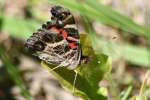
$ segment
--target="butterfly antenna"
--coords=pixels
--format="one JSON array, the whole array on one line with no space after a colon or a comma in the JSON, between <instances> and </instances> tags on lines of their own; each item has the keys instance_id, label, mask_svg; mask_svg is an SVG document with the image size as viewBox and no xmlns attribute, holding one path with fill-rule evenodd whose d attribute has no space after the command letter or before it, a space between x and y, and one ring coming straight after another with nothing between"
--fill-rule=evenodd
<instances>
[{"instance_id":1,"label":"butterfly antenna","mask_svg":"<svg viewBox=\"0 0 150 100\"><path fill-rule=\"evenodd\" d=\"M75 70L74 69L75 74L73 84L73 93L75 93L75 85L77 77L78 72Z\"/></svg>"}]
</instances>

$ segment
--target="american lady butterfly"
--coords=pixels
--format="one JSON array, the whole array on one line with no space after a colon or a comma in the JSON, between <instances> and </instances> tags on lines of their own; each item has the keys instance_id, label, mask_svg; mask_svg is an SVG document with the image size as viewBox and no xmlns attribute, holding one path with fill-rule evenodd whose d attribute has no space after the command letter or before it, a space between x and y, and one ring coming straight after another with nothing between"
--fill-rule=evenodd
<instances>
[{"instance_id":1,"label":"american lady butterfly","mask_svg":"<svg viewBox=\"0 0 150 100\"><path fill-rule=\"evenodd\" d=\"M33 35L28 39L26 43L26 47L35 54L42 60L50 64L56 65L58 67L66 67L70 69L75 69L78 65L80 63L81 53L81 49L79 35L77 28L74 26L76 26L75 21L73 16L68 9L66 9L60 6L53 6L51 10L52 18L51 16L51 21L46 22L46 24L43 24L41 28L36 31L38 32L33 33Z\"/></svg>"}]
</instances>

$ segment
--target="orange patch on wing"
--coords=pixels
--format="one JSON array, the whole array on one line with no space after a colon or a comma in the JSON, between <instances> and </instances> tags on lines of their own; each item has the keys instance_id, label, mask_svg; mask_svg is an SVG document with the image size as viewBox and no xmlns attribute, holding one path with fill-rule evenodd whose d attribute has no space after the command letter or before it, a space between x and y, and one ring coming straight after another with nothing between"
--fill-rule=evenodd
<instances>
[{"instance_id":1,"label":"orange patch on wing","mask_svg":"<svg viewBox=\"0 0 150 100\"><path fill-rule=\"evenodd\" d=\"M60 32L64 39L66 39L68 37L68 33L64 30L59 30L62 32Z\"/></svg>"},{"instance_id":2,"label":"orange patch on wing","mask_svg":"<svg viewBox=\"0 0 150 100\"><path fill-rule=\"evenodd\" d=\"M60 33L61 36L65 39L67 39L68 35L68 34L65 30L56 28L57 27L51 27L52 30L58 33Z\"/></svg>"},{"instance_id":3,"label":"orange patch on wing","mask_svg":"<svg viewBox=\"0 0 150 100\"><path fill-rule=\"evenodd\" d=\"M62 36L66 39L68 35L69 34L65 31L63 31L62 34Z\"/></svg>"},{"instance_id":4,"label":"orange patch on wing","mask_svg":"<svg viewBox=\"0 0 150 100\"><path fill-rule=\"evenodd\" d=\"M69 47L72 49L76 49L77 47L76 43L74 41L73 43L69 43Z\"/></svg>"}]
</instances>

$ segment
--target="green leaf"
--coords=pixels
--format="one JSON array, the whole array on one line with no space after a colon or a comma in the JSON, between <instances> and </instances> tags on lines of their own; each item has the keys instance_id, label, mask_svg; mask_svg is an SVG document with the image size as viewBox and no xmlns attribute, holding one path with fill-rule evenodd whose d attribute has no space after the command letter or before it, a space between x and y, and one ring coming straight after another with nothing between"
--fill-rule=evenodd
<instances>
[{"instance_id":1,"label":"green leaf","mask_svg":"<svg viewBox=\"0 0 150 100\"><path fill-rule=\"evenodd\" d=\"M95 54L91 47L91 45L86 43L89 43L90 39L88 36L84 35L85 36L81 36L81 42L83 51L83 55L87 55L91 58L90 59L88 62L88 63L77 66L79 67L75 70L78 72L76 83L75 86L75 90L74 95L79 96L85 99L86 100L107 100L103 93L99 92L99 87L98 85L100 81L106 74L106 73L110 72L111 68L111 62L107 55L101 54ZM73 83L75 74L74 70L70 70L66 68L59 68L52 71L50 70L55 67L44 62L42 62L42 65L46 67L54 75L63 87L70 91L72 91L73 87Z\"/></svg>"}]
</instances>

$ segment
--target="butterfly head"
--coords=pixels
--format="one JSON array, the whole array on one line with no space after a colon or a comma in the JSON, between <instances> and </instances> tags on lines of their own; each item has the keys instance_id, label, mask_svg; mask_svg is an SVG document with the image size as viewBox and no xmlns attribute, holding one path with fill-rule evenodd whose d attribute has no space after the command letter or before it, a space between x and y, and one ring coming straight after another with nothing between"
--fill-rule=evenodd
<instances>
[{"instance_id":1,"label":"butterfly head","mask_svg":"<svg viewBox=\"0 0 150 100\"><path fill-rule=\"evenodd\" d=\"M60 19L58 20L63 20L67 18L70 14L69 10L64 8L60 6L54 6L53 8L52 6L51 13L54 18Z\"/></svg>"}]
</instances>

